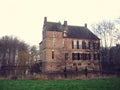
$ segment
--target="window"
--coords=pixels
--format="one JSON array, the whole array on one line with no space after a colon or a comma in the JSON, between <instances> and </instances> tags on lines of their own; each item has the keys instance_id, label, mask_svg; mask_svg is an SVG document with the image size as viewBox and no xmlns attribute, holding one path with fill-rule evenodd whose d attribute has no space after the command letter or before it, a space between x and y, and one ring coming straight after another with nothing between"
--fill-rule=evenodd
<instances>
[{"instance_id":1,"label":"window","mask_svg":"<svg viewBox=\"0 0 120 90\"><path fill-rule=\"evenodd\" d=\"M93 49L100 49L100 43L93 42Z\"/></svg>"},{"instance_id":2,"label":"window","mask_svg":"<svg viewBox=\"0 0 120 90\"><path fill-rule=\"evenodd\" d=\"M85 55L86 54L82 53L82 60L85 60Z\"/></svg>"},{"instance_id":3,"label":"window","mask_svg":"<svg viewBox=\"0 0 120 90\"><path fill-rule=\"evenodd\" d=\"M78 53L78 60L80 60L80 53Z\"/></svg>"},{"instance_id":4,"label":"window","mask_svg":"<svg viewBox=\"0 0 120 90\"><path fill-rule=\"evenodd\" d=\"M84 41L82 41L82 49L86 49L86 42Z\"/></svg>"},{"instance_id":5,"label":"window","mask_svg":"<svg viewBox=\"0 0 120 90\"><path fill-rule=\"evenodd\" d=\"M86 48L86 42L82 42L81 40L73 40L72 43L72 49L77 49Z\"/></svg>"},{"instance_id":6,"label":"window","mask_svg":"<svg viewBox=\"0 0 120 90\"><path fill-rule=\"evenodd\" d=\"M83 60L83 55L84 54L80 53L80 60Z\"/></svg>"},{"instance_id":7,"label":"window","mask_svg":"<svg viewBox=\"0 0 120 90\"><path fill-rule=\"evenodd\" d=\"M72 49L77 49L77 40L73 40L72 43Z\"/></svg>"},{"instance_id":8,"label":"window","mask_svg":"<svg viewBox=\"0 0 120 90\"><path fill-rule=\"evenodd\" d=\"M100 43L97 43L97 49L100 49Z\"/></svg>"},{"instance_id":9,"label":"window","mask_svg":"<svg viewBox=\"0 0 120 90\"><path fill-rule=\"evenodd\" d=\"M91 59L91 55L90 54L86 54L86 59L89 60Z\"/></svg>"},{"instance_id":10,"label":"window","mask_svg":"<svg viewBox=\"0 0 120 90\"><path fill-rule=\"evenodd\" d=\"M76 53L74 53L74 59L77 60L78 60L78 54Z\"/></svg>"},{"instance_id":11,"label":"window","mask_svg":"<svg viewBox=\"0 0 120 90\"><path fill-rule=\"evenodd\" d=\"M54 59L54 51L52 51L52 59Z\"/></svg>"},{"instance_id":12,"label":"window","mask_svg":"<svg viewBox=\"0 0 120 90\"><path fill-rule=\"evenodd\" d=\"M83 54L81 52L80 57L80 59L83 60Z\"/></svg>"},{"instance_id":13,"label":"window","mask_svg":"<svg viewBox=\"0 0 120 90\"><path fill-rule=\"evenodd\" d=\"M96 60L100 60L100 54L98 53L94 54L93 55L93 59Z\"/></svg>"},{"instance_id":14,"label":"window","mask_svg":"<svg viewBox=\"0 0 120 90\"><path fill-rule=\"evenodd\" d=\"M79 41L77 41L77 49L79 49Z\"/></svg>"},{"instance_id":15,"label":"window","mask_svg":"<svg viewBox=\"0 0 120 90\"><path fill-rule=\"evenodd\" d=\"M97 58L95 53L93 56L94 60L98 59Z\"/></svg>"},{"instance_id":16,"label":"window","mask_svg":"<svg viewBox=\"0 0 120 90\"><path fill-rule=\"evenodd\" d=\"M93 42L93 49L100 49L100 43L98 42Z\"/></svg>"},{"instance_id":17,"label":"window","mask_svg":"<svg viewBox=\"0 0 120 90\"><path fill-rule=\"evenodd\" d=\"M82 47L82 42L83 41L79 40L79 49L83 48Z\"/></svg>"},{"instance_id":18,"label":"window","mask_svg":"<svg viewBox=\"0 0 120 90\"><path fill-rule=\"evenodd\" d=\"M89 43L90 42L86 41L86 49L89 49Z\"/></svg>"},{"instance_id":19,"label":"window","mask_svg":"<svg viewBox=\"0 0 120 90\"><path fill-rule=\"evenodd\" d=\"M90 48L92 51L93 47L93 42L90 42Z\"/></svg>"},{"instance_id":20,"label":"window","mask_svg":"<svg viewBox=\"0 0 120 90\"><path fill-rule=\"evenodd\" d=\"M72 60L78 60L78 53L72 53Z\"/></svg>"},{"instance_id":21,"label":"window","mask_svg":"<svg viewBox=\"0 0 120 90\"><path fill-rule=\"evenodd\" d=\"M91 54L88 54L89 57L88 60L91 60Z\"/></svg>"},{"instance_id":22,"label":"window","mask_svg":"<svg viewBox=\"0 0 120 90\"><path fill-rule=\"evenodd\" d=\"M74 40L74 49L77 49L77 40Z\"/></svg>"},{"instance_id":23,"label":"window","mask_svg":"<svg viewBox=\"0 0 120 90\"><path fill-rule=\"evenodd\" d=\"M82 59L85 60L87 59L87 54L83 53L82 55Z\"/></svg>"},{"instance_id":24,"label":"window","mask_svg":"<svg viewBox=\"0 0 120 90\"><path fill-rule=\"evenodd\" d=\"M91 54L81 53L72 53L72 60L91 60Z\"/></svg>"}]
</instances>

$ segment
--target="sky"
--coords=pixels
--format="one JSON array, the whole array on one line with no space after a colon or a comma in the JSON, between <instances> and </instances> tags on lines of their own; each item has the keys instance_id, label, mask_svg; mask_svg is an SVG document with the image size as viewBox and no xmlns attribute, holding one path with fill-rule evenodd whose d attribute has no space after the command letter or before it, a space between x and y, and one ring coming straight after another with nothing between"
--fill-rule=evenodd
<instances>
[{"instance_id":1,"label":"sky","mask_svg":"<svg viewBox=\"0 0 120 90\"><path fill-rule=\"evenodd\" d=\"M43 25L44 17L47 17L48 21L56 22L60 22L59 21L62 23L66 20L68 21L68 25L73 25L84 26L85 23L87 23L89 28L91 24L97 23L103 20L113 20L119 17L120 17L120 0L0 0L0 37L7 35L12 36L14 36L21 40L22 40L31 45L39 45L39 44L42 39L42 29Z\"/></svg>"}]
</instances>

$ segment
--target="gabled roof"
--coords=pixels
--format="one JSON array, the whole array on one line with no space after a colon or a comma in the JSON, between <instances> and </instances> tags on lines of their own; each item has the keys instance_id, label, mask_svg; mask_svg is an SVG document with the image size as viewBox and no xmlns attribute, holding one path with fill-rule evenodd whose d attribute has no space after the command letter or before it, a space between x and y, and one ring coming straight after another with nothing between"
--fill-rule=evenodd
<instances>
[{"instance_id":1,"label":"gabled roof","mask_svg":"<svg viewBox=\"0 0 120 90\"><path fill-rule=\"evenodd\" d=\"M87 27L79 26L75 26L67 25L68 30L67 31L67 38L76 38L85 39L89 39L100 40L97 36L90 31ZM60 21L59 23L53 22L45 22L44 24L45 30L50 31L55 31L62 32L64 29L64 25L61 25Z\"/></svg>"}]
</instances>

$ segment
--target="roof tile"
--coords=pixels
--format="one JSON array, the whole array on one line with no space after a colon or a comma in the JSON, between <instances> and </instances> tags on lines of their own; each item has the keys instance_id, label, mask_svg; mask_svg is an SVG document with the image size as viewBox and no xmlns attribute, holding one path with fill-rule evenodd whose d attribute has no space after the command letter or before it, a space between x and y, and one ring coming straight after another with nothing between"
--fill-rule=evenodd
<instances>
[{"instance_id":1,"label":"roof tile","mask_svg":"<svg viewBox=\"0 0 120 90\"><path fill-rule=\"evenodd\" d=\"M77 38L86 39L90 39L99 40L99 38L94 34L86 27L78 26L72 26L68 25L67 37L70 38ZM57 31L62 32L63 29L64 31L64 25L61 25L61 23L51 22L46 22L45 26L47 31Z\"/></svg>"}]
</instances>

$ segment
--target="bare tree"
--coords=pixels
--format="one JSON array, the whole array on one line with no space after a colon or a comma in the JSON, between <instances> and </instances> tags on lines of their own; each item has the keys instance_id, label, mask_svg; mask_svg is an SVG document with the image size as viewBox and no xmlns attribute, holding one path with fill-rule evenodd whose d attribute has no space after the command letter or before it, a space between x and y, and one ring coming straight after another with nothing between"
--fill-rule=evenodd
<instances>
[{"instance_id":1,"label":"bare tree","mask_svg":"<svg viewBox=\"0 0 120 90\"><path fill-rule=\"evenodd\" d=\"M120 44L120 17L114 20L114 21L116 25L117 31L118 31L116 36L116 40L115 38L117 44Z\"/></svg>"},{"instance_id":2,"label":"bare tree","mask_svg":"<svg viewBox=\"0 0 120 90\"><path fill-rule=\"evenodd\" d=\"M117 30L114 23L110 21L103 21L99 23L98 24L92 25L93 32L100 37L101 41L101 43L102 47L106 47L107 48L112 46L115 42L116 36L118 31Z\"/></svg>"},{"instance_id":3,"label":"bare tree","mask_svg":"<svg viewBox=\"0 0 120 90\"><path fill-rule=\"evenodd\" d=\"M32 46L30 51L32 56L33 61L37 61L37 55L38 53L37 48L34 44L34 46Z\"/></svg>"},{"instance_id":4,"label":"bare tree","mask_svg":"<svg viewBox=\"0 0 120 90\"><path fill-rule=\"evenodd\" d=\"M0 64L1 68L0 66L1 72L2 74L6 76L10 74L11 70L12 70L12 73L12 74L16 74L14 73L17 71L12 69L15 69L15 67L18 63L18 52L23 51L23 52L27 52L28 48L28 45L22 41L18 40L16 37L8 36L3 36L0 40Z\"/></svg>"},{"instance_id":5,"label":"bare tree","mask_svg":"<svg viewBox=\"0 0 120 90\"><path fill-rule=\"evenodd\" d=\"M117 43L116 41L118 38L118 31L116 27L116 24L114 22L108 21L103 21L97 24L93 25L92 26L93 31L98 37L99 35L99 37L101 40L101 47L102 45L101 51L101 55L100 64L103 68L104 65L110 64L110 48ZM101 68L102 71L105 69Z\"/></svg>"}]
</instances>

